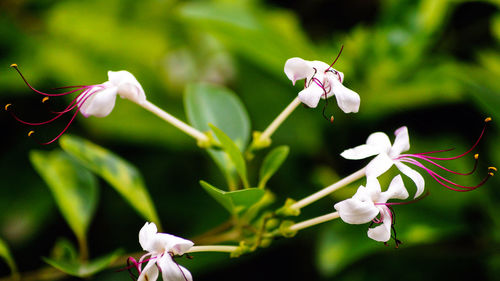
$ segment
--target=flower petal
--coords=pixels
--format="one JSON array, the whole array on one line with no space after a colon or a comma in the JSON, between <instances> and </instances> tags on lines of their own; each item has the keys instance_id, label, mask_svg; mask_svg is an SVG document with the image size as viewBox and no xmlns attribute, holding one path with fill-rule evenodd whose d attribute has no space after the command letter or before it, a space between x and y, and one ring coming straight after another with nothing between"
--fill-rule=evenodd
<instances>
[{"instance_id":1,"label":"flower petal","mask_svg":"<svg viewBox=\"0 0 500 281\"><path fill-rule=\"evenodd\" d=\"M375 132L370 135L367 139L366 144L372 146L377 149L380 153L384 152L387 153L389 152L391 147L391 143L389 138L385 133L381 132Z\"/></svg>"},{"instance_id":2,"label":"flower petal","mask_svg":"<svg viewBox=\"0 0 500 281\"><path fill-rule=\"evenodd\" d=\"M383 216L383 224L378 226L374 228L370 228L367 233L369 238L381 242L387 242L391 237L391 230L392 218L389 212L387 207L383 207L381 211L381 215Z\"/></svg>"},{"instance_id":3,"label":"flower petal","mask_svg":"<svg viewBox=\"0 0 500 281\"><path fill-rule=\"evenodd\" d=\"M370 201L362 201L354 198L350 198L342 201L335 204L334 207L338 212L342 220L347 223L352 224L361 224L366 223L374 219L379 212L378 208Z\"/></svg>"},{"instance_id":4,"label":"flower petal","mask_svg":"<svg viewBox=\"0 0 500 281\"><path fill-rule=\"evenodd\" d=\"M417 189L414 198L416 198L422 194L424 190L425 184L424 178L418 172L404 164L398 161L393 162L401 172L412 179L416 185Z\"/></svg>"},{"instance_id":5,"label":"flower petal","mask_svg":"<svg viewBox=\"0 0 500 281\"><path fill-rule=\"evenodd\" d=\"M337 76L333 77L332 78L330 74L328 80L331 86L331 90L335 95L339 108L346 113L355 113L359 111L360 101L360 96L355 92L342 85Z\"/></svg>"},{"instance_id":6,"label":"flower petal","mask_svg":"<svg viewBox=\"0 0 500 281\"><path fill-rule=\"evenodd\" d=\"M146 222L139 232L139 242L143 250L151 252L149 251L154 250L150 247L157 233L157 226L152 222L150 223Z\"/></svg>"},{"instance_id":7,"label":"flower petal","mask_svg":"<svg viewBox=\"0 0 500 281\"><path fill-rule=\"evenodd\" d=\"M394 177L389 186L388 190L380 194L378 202L381 203L385 203L390 199L394 198L395 199L404 199L408 198L409 194L404 185L401 175L396 175L398 176Z\"/></svg>"},{"instance_id":8,"label":"flower petal","mask_svg":"<svg viewBox=\"0 0 500 281\"><path fill-rule=\"evenodd\" d=\"M378 177L390 169L394 162L386 153L382 153L380 154L370 161L366 167L366 176L369 177Z\"/></svg>"},{"instance_id":9,"label":"flower petal","mask_svg":"<svg viewBox=\"0 0 500 281\"><path fill-rule=\"evenodd\" d=\"M295 81L303 79L310 77L314 74L314 69L310 66L309 61L307 61L297 57L295 57L287 60L284 67L284 71L288 78L292 81L293 85L295 85Z\"/></svg>"},{"instance_id":10,"label":"flower petal","mask_svg":"<svg viewBox=\"0 0 500 281\"><path fill-rule=\"evenodd\" d=\"M193 279L191 273L184 267L176 263L170 255L166 254L158 260L158 265L160 268L162 273L163 281L192 281Z\"/></svg>"},{"instance_id":11,"label":"flower petal","mask_svg":"<svg viewBox=\"0 0 500 281\"><path fill-rule=\"evenodd\" d=\"M159 239L164 240L166 245L165 247L167 252L172 253L175 255L182 255L188 251L194 244L192 241L185 239L172 235L164 233L159 233Z\"/></svg>"},{"instance_id":12,"label":"flower petal","mask_svg":"<svg viewBox=\"0 0 500 281\"><path fill-rule=\"evenodd\" d=\"M402 126L404 127L401 127L395 131L395 135L396 137L393 145L390 150L390 155L393 159L394 158L398 157L401 153L409 150L410 148L409 137L408 130L406 126Z\"/></svg>"},{"instance_id":13,"label":"flower petal","mask_svg":"<svg viewBox=\"0 0 500 281\"><path fill-rule=\"evenodd\" d=\"M365 144L352 148L343 151L340 155L344 158L352 160L357 160L366 158L375 155L379 153L378 149L372 146Z\"/></svg>"},{"instance_id":14,"label":"flower petal","mask_svg":"<svg viewBox=\"0 0 500 281\"><path fill-rule=\"evenodd\" d=\"M118 93L122 98L126 98L139 104L145 101L146 99L145 93L142 87L135 77L131 73L127 71L108 71L108 77L110 82L118 88Z\"/></svg>"},{"instance_id":15,"label":"flower petal","mask_svg":"<svg viewBox=\"0 0 500 281\"><path fill-rule=\"evenodd\" d=\"M109 87L99 90L95 90L94 92L87 94L91 96L87 98L87 95L83 95L79 98L84 103L80 106L79 111L86 117L93 116L100 117L104 117L110 114L114 107L116 98L117 91L117 87Z\"/></svg>"},{"instance_id":16,"label":"flower petal","mask_svg":"<svg viewBox=\"0 0 500 281\"><path fill-rule=\"evenodd\" d=\"M313 81L311 83L309 87L305 88L301 91L299 92L298 97L301 102L305 104L309 107L313 108L317 107L317 106L322 95L324 95L324 90L318 85Z\"/></svg>"},{"instance_id":17,"label":"flower petal","mask_svg":"<svg viewBox=\"0 0 500 281\"><path fill-rule=\"evenodd\" d=\"M156 258L152 258L152 259L148 261L147 265L145 267L142 271L137 280L138 281L153 281L157 280L159 274L158 273L158 269L156 265Z\"/></svg>"}]
</instances>

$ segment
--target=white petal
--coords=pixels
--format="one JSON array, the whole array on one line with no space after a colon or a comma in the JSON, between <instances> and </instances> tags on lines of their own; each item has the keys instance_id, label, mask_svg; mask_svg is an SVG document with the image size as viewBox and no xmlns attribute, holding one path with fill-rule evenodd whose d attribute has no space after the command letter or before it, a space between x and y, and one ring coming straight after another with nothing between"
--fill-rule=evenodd
<instances>
[{"instance_id":1,"label":"white petal","mask_svg":"<svg viewBox=\"0 0 500 281\"><path fill-rule=\"evenodd\" d=\"M114 107L116 98L117 91L117 87L110 87L100 90L96 90L91 93L89 98L87 95L83 95L79 98L84 102L80 107L80 112L86 117L93 116L100 117L104 117L110 114Z\"/></svg>"},{"instance_id":2,"label":"white petal","mask_svg":"<svg viewBox=\"0 0 500 281\"><path fill-rule=\"evenodd\" d=\"M389 152L391 145L389 138L385 133L379 132L375 132L370 135L367 139L366 144L358 146L354 148L346 150L340 154L341 156L347 159L355 160L362 159L384 152Z\"/></svg>"},{"instance_id":3,"label":"white petal","mask_svg":"<svg viewBox=\"0 0 500 281\"><path fill-rule=\"evenodd\" d=\"M382 224L374 228L370 228L368 231L368 237L369 237L374 240L381 242L387 242L391 237L391 229L392 219L388 211L387 212L387 207L383 208L382 207L383 222Z\"/></svg>"},{"instance_id":4,"label":"white petal","mask_svg":"<svg viewBox=\"0 0 500 281\"><path fill-rule=\"evenodd\" d=\"M395 131L395 135L396 137L393 145L390 150L390 155L392 158L396 158L398 156L403 152L408 151L410 148L409 137L408 130L406 126L402 126L404 127L401 127Z\"/></svg>"},{"instance_id":5,"label":"white petal","mask_svg":"<svg viewBox=\"0 0 500 281\"><path fill-rule=\"evenodd\" d=\"M287 60L284 67L284 71L288 78L292 81L293 85L295 85L295 81L303 79L310 77L314 74L314 69L310 66L309 62L300 58L296 57Z\"/></svg>"},{"instance_id":6,"label":"white petal","mask_svg":"<svg viewBox=\"0 0 500 281\"><path fill-rule=\"evenodd\" d=\"M381 187L379 182L376 177L367 176L367 180L366 189L367 194L368 194L371 201L376 201L376 199L378 203L378 198L381 192Z\"/></svg>"},{"instance_id":7,"label":"white petal","mask_svg":"<svg viewBox=\"0 0 500 281\"><path fill-rule=\"evenodd\" d=\"M396 175L391 182L387 191L381 193L378 202L381 203L385 203L390 199L394 198L395 199L404 199L408 198L409 194L404 185L401 175Z\"/></svg>"},{"instance_id":8,"label":"white petal","mask_svg":"<svg viewBox=\"0 0 500 281\"><path fill-rule=\"evenodd\" d=\"M424 178L418 172L404 164L398 161L393 162L401 172L412 179L416 185L417 189L414 198L416 198L422 194L424 190L425 184Z\"/></svg>"},{"instance_id":9,"label":"white petal","mask_svg":"<svg viewBox=\"0 0 500 281\"><path fill-rule=\"evenodd\" d=\"M370 135L367 139L366 144L376 148L379 152L383 152L387 153L389 152L391 147L391 143L389 138L385 133L381 132L375 132Z\"/></svg>"},{"instance_id":10,"label":"white petal","mask_svg":"<svg viewBox=\"0 0 500 281\"><path fill-rule=\"evenodd\" d=\"M390 169L394 162L386 153L382 153L370 161L366 167L366 176L369 177L378 177L384 173L389 169Z\"/></svg>"},{"instance_id":11,"label":"white petal","mask_svg":"<svg viewBox=\"0 0 500 281\"><path fill-rule=\"evenodd\" d=\"M140 104L146 100L146 96L142 87L135 77L128 71L118 71L116 72L112 71L108 71L108 77L110 82L118 88L118 94L123 98L125 98Z\"/></svg>"},{"instance_id":12,"label":"white petal","mask_svg":"<svg viewBox=\"0 0 500 281\"><path fill-rule=\"evenodd\" d=\"M158 264L160 268L162 273L163 281L192 281L193 279L191 273L187 269L180 265L175 262L170 255L166 254L158 260Z\"/></svg>"},{"instance_id":13,"label":"white petal","mask_svg":"<svg viewBox=\"0 0 500 281\"><path fill-rule=\"evenodd\" d=\"M176 255L182 255L190 249L194 244L192 241L185 239L172 235L164 233L159 233L159 239L161 239L165 242L166 246L165 247L167 252L172 253Z\"/></svg>"},{"instance_id":14,"label":"white petal","mask_svg":"<svg viewBox=\"0 0 500 281\"><path fill-rule=\"evenodd\" d=\"M333 206L338 212L342 220L347 223L352 224L361 224L366 223L370 221L375 218L379 211L371 201L362 201L352 198L339 202Z\"/></svg>"},{"instance_id":15,"label":"white petal","mask_svg":"<svg viewBox=\"0 0 500 281\"><path fill-rule=\"evenodd\" d=\"M317 106L322 95L324 95L324 90L314 82L311 82L310 86L306 88L299 92L298 97L301 102L312 108L318 107Z\"/></svg>"},{"instance_id":16,"label":"white petal","mask_svg":"<svg viewBox=\"0 0 500 281\"><path fill-rule=\"evenodd\" d=\"M150 246L155 237L157 233L157 228L155 224L156 223L151 222L151 223L146 222L139 232L139 242L144 251L149 251L153 250Z\"/></svg>"},{"instance_id":17,"label":"white petal","mask_svg":"<svg viewBox=\"0 0 500 281\"><path fill-rule=\"evenodd\" d=\"M347 150L344 150L340 155L346 159L355 160L363 159L380 153L377 148L369 145L364 144Z\"/></svg>"},{"instance_id":18,"label":"white petal","mask_svg":"<svg viewBox=\"0 0 500 281\"><path fill-rule=\"evenodd\" d=\"M331 86L331 90L335 95L339 108L346 113L355 113L359 111L360 101L360 96L355 92L349 89L342 85L336 76L328 79Z\"/></svg>"},{"instance_id":19,"label":"white petal","mask_svg":"<svg viewBox=\"0 0 500 281\"><path fill-rule=\"evenodd\" d=\"M158 269L156 265L156 258L152 258L152 259L148 261L147 265L145 267L142 271L137 280L138 281L153 281L157 280L159 274L158 273Z\"/></svg>"}]
</instances>

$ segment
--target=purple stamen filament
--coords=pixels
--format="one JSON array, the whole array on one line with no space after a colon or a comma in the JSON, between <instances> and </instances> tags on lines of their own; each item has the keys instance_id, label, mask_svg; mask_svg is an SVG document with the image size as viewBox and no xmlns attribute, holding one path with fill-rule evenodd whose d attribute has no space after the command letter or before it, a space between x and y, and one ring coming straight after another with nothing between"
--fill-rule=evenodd
<instances>
[{"instance_id":1,"label":"purple stamen filament","mask_svg":"<svg viewBox=\"0 0 500 281\"><path fill-rule=\"evenodd\" d=\"M102 84L86 86L81 85L75 86L69 86L54 88L57 89L74 89L63 93L51 94L40 91L31 86L15 64L11 65L19 74L28 87L35 92L44 96L43 103L50 97L68 95L73 93L80 92L64 110L60 111L51 111L55 116L46 121L40 122L27 122L18 117L13 111L9 110L10 103L4 108L20 123L31 126L38 126L48 124L58 119L67 113L75 109L77 109L61 132L51 140L46 142L37 142L42 145L47 145L52 143L62 136L73 122L84 103L93 95L106 87ZM31 136L34 131L30 131L29 136Z\"/></svg>"},{"instance_id":2,"label":"purple stamen filament","mask_svg":"<svg viewBox=\"0 0 500 281\"><path fill-rule=\"evenodd\" d=\"M475 161L473 169L469 172L463 173L451 170L433 161L434 160L445 161L458 159L463 157L470 153L479 143L485 132L487 122L491 121L491 118L485 118L485 124L478 138L473 145L473 146L463 153L453 157L443 157L429 156L431 154L450 151L454 149L448 149L412 154L402 154L392 160L412 164L422 169L430 175L436 181L447 188L455 191L462 192L471 191L481 186L493 175L492 171L496 171L496 167L490 167L487 175L482 179L480 183L474 186L466 186L458 184L446 178L427 167L419 161L424 161L438 168L450 173L458 175L470 175L475 172L478 164L478 155L474 155Z\"/></svg>"}]
</instances>

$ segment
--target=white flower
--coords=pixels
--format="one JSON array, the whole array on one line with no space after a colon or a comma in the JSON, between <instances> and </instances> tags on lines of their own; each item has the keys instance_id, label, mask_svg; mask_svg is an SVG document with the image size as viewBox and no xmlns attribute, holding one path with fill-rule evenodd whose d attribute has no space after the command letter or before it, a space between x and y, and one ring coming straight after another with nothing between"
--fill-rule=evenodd
<instances>
[{"instance_id":1,"label":"white flower","mask_svg":"<svg viewBox=\"0 0 500 281\"><path fill-rule=\"evenodd\" d=\"M7 104L4 109L9 111L17 121L30 126L38 126L48 124L73 111L71 118L65 127L56 137L49 141L45 142L40 142L40 144L51 144L64 134L79 112L86 117L93 116L100 117L104 117L110 114L114 107L117 94L138 104L142 104L146 101L146 97L143 88L132 74L126 71L108 71L108 81L103 83L94 85L67 86L58 89L72 89L65 92L59 93L48 93L40 91L34 88L24 77L16 64L10 65L16 69L29 88L35 92L43 96L42 102L44 103L52 97L58 97L71 94L78 93L71 103L64 110L53 111L54 115L51 119L41 122L29 122L25 121L20 118L10 110L12 104ZM31 136L35 131L30 131L28 135Z\"/></svg>"},{"instance_id":2,"label":"white flower","mask_svg":"<svg viewBox=\"0 0 500 281\"><path fill-rule=\"evenodd\" d=\"M119 95L136 103L140 104L146 100L144 90L135 77L129 71L108 71L108 78L109 80L101 84L91 86L79 95L76 101L80 111L86 118L92 115L98 117L104 117L110 114L115 104L116 96Z\"/></svg>"},{"instance_id":3,"label":"white flower","mask_svg":"<svg viewBox=\"0 0 500 281\"><path fill-rule=\"evenodd\" d=\"M404 186L401 176L397 175L392 181L387 191L381 193L381 188L377 179L373 177L368 177L366 187L360 186L353 197L340 202L334 205L340 216L343 221L350 224L363 224L372 221L378 224L382 224L373 228L369 228L368 232L368 236L373 239L380 242L387 242L391 237L391 230L393 222L393 215L389 207L390 203L385 203L390 199L407 199L408 193ZM376 217L380 214L379 218Z\"/></svg>"},{"instance_id":4,"label":"white flower","mask_svg":"<svg viewBox=\"0 0 500 281\"><path fill-rule=\"evenodd\" d=\"M404 174L412 179L416 185L417 189L415 196L415 198L421 195L424 190L425 183L423 178L418 172L402 163L407 160L399 156L410 148L408 130L405 125L395 131L396 138L392 147L389 138L385 133L379 132L374 133L369 136L365 144L346 150L340 154L341 156L347 159L357 160L366 158L371 156L378 155L370 161L366 168L366 177L377 177L386 172L393 164Z\"/></svg>"},{"instance_id":5,"label":"white flower","mask_svg":"<svg viewBox=\"0 0 500 281\"><path fill-rule=\"evenodd\" d=\"M138 281L152 281L157 280L160 270L164 281L192 281L192 274L185 268L176 263L173 259L173 256L178 255L182 255L188 251L194 244L194 242L165 233L157 233L157 226L153 223L146 223L139 232L139 241L143 249L149 253L140 258L139 264L145 262L144 258L148 257L148 262L144 269L140 273Z\"/></svg>"},{"instance_id":6,"label":"white flower","mask_svg":"<svg viewBox=\"0 0 500 281\"><path fill-rule=\"evenodd\" d=\"M308 61L296 57L287 60L284 68L284 72L294 85L297 80L305 79L305 87L298 95L301 102L312 108L316 108L321 97L324 99L335 95L337 100L338 105L345 113L358 112L360 104L360 98L358 94L342 85L344 74L332 68L326 63L319 61Z\"/></svg>"}]
</instances>

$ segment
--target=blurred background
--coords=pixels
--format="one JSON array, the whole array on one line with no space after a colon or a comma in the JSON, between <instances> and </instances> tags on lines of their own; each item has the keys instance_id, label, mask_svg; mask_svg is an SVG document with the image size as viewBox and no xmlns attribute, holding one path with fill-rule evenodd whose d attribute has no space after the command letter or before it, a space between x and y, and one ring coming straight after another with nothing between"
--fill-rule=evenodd
<instances>
[{"instance_id":1,"label":"blurred background","mask_svg":"<svg viewBox=\"0 0 500 281\"><path fill-rule=\"evenodd\" d=\"M500 164L499 135L500 103L500 1L409 0L297 1L268 0L225 1L111 0L105 1L1 0L0 6L0 100L2 105L13 103L17 114L29 120L45 120L46 109L39 96L30 91L9 64L16 63L33 86L44 90L61 86L94 84L107 81L107 70L129 70L140 81L149 100L183 120L187 120L182 95L189 83L208 82L224 86L235 92L245 105L250 117L252 130L263 130L301 89L301 83L294 87L283 73L284 62L291 57L332 62L343 44L345 49L334 67L345 74L345 85L361 95L360 113L345 115L332 101L326 111L336 116L333 125L322 118L321 109L298 108L273 136L273 145L290 145L290 153L286 162L267 185L278 196L277 207L288 197L299 199L361 168L368 161L349 161L338 156L343 150L364 143L370 133L381 130L389 135L403 124L409 127L412 153L455 147L460 154L473 144L481 131L484 117L491 116L493 120L476 151L480 154L479 171L473 176L452 178L464 184L474 185L482 179L486 167ZM398 237L403 243L398 250L373 241L366 236L367 225L348 225L339 220L301 231L294 238L277 240L270 247L236 259L229 259L226 254L198 254L186 264L196 280L388 280L454 279L497 280L500 272L500 194L498 177L493 177L481 189L464 193L452 192L426 177L426 187L430 195L418 203L396 207ZM193 237L226 220L227 213L199 187L199 179L222 185L225 180L208 155L197 147L195 141L131 102L119 99L111 116L101 118L79 116L67 132L87 139L116 153L137 167L142 175L166 232L188 238ZM31 165L28 155L33 150L51 151L59 145L40 146L26 135L30 128L18 123L3 110L0 114L3 148L0 153L0 240L0 256L5 256L6 244L20 272L29 272L47 266L40 257L50 256L56 242L63 238L75 244L74 235L59 211L50 190ZM88 232L90 257L99 257L120 248L127 252L140 252L137 234L144 221L104 180L98 180L98 201ZM353 195L358 185L352 185L305 209L297 221L333 211L333 204ZM90 280L127 280L127 273L108 269L91 276ZM66 124L56 122L36 132L42 140L56 135ZM451 167L464 171L474 166L471 156L453 162ZM2 261L0 265L0 278L9 276L9 267ZM61 107L69 101L51 98L51 106ZM413 183L405 178L410 193L414 191ZM255 175L259 170L250 166L250 174ZM263 155L257 153L256 168Z\"/></svg>"}]
</instances>

